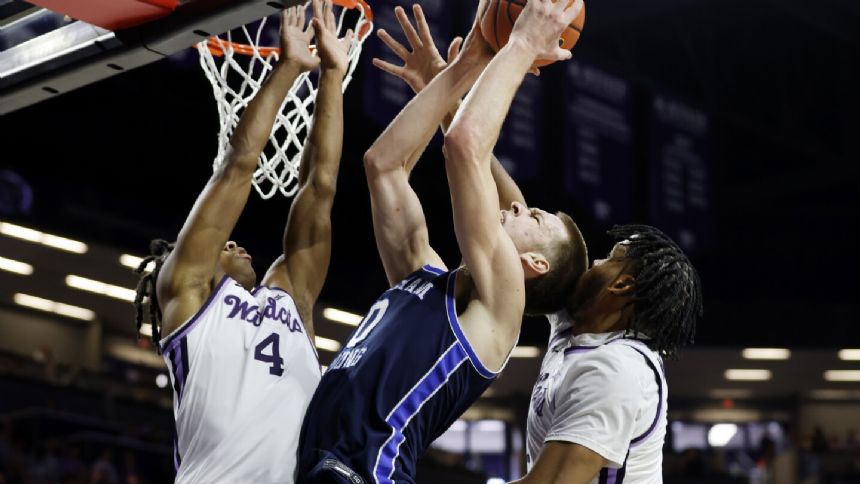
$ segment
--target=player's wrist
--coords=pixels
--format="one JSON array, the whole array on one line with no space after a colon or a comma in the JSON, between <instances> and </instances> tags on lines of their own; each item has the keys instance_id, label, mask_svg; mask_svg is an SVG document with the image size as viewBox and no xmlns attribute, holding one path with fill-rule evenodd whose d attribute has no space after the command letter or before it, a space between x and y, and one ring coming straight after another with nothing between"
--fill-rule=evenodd
<instances>
[{"instance_id":1,"label":"player's wrist","mask_svg":"<svg viewBox=\"0 0 860 484\"><path fill-rule=\"evenodd\" d=\"M454 71L460 76L468 75L471 73L480 73L489 63L493 56L470 55L464 54L454 59L448 67Z\"/></svg>"},{"instance_id":2,"label":"player's wrist","mask_svg":"<svg viewBox=\"0 0 860 484\"><path fill-rule=\"evenodd\" d=\"M335 82L339 84L346 75L347 70L346 66L328 66L322 65L320 71L320 83L327 82Z\"/></svg>"},{"instance_id":3,"label":"player's wrist","mask_svg":"<svg viewBox=\"0 0 860 484\"><path fill-rule=\"evenodd\" d=\"M513 31L508 42L502 49L524 56L531 56L533 60L539 55L538 43L532 40L525 32L517 31Z\"/></svg>"},{"instance_id":4,"label":"player's wrist","mask_svg":"<svg viewBox=\"0 0 860 484\"><path fill-rule=\"evenodd\" d=\"M296 59L288 57L282 57L275 65L273 72L286 72L286 71L299 73L304 72L311 69L303 63Z\"/></svg>"}]
</instances>

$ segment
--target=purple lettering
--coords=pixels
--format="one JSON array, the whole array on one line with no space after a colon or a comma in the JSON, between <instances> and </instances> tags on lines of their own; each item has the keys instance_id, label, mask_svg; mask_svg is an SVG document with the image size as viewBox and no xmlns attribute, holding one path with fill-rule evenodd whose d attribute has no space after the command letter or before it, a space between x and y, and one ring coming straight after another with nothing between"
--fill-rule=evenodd
<instances>
[{"instance_id":1,"label":"purple lettering","mask_svg":"<svg viewBox=\"0 0 860 484\"><path fill-rule=\"evenodd\" d=\"M271 298L267 298L267 304L263 312L263 318L274 319L276 307L276 303L275 299L270 297Z\"/></svg>"},{"instance_id":2,"label":"purple lettering","mask_svg":"<svg viewBox=\"0 0 860 484\"><path fill-rule=\"evenodd\" d=\"M258 326L260 325L258 314L258 306L251 306L247 301L243 301L238 297L234 295L229 295L224 298L225 303L230 306L234 306L228 316L229 319L235 318L241 312L240 319L244 320Z\"/></svg>"}]
</instances>

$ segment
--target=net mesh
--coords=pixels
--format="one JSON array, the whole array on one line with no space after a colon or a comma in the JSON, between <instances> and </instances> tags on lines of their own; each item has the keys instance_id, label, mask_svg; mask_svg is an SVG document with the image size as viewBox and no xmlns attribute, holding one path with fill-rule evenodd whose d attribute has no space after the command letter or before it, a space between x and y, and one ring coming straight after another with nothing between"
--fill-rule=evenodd
<instances>
[{"instance_id":1,"label":"net mesh","mask_svg":"<svg viewBox=\"0 0 860 484\"><path fill-rule=\"evenodd\" d=\"M240 27L237 36L243 38L234 44L233 32L225 33L225 38L215 37L197 44L201 66L211 84L217 104L220 123L217 154L212 168L218 170L229 150L230 139L245 108L258 91L278 60L278 50L260 47L260 40L264 33L267 19L263 18L253 35L247 26ZM288 197L293 196L298 189L299 169L305 140L311 125L313 108L317 92L317 75L307 71L300 75L291 87L275 120L268 145L260 155L258 167L253 176L253 186L262 198L269 199L279 192ZM358 62L364 41L372 29L372 23L363 5L359 3L353 9L339 7L337 26L340 37L346 32L347 12L356 11L358 17L353 27L356 33L348 52L349 65L343 81L343 90L347 88ZM316 53L315 45L310 48Z\"/></svg>"}]
</instances>

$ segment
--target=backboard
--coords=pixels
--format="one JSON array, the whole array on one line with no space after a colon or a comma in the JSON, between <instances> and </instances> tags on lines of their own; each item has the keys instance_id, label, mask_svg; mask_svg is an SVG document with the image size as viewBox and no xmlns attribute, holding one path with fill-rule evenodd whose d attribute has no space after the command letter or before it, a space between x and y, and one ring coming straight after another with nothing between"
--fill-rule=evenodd
<instances>
[{"instance_id":1,"label":"backboard","mask_svg":"<svg viewBox=\"0 0 860 484\"><path fill-rule=\"evenodd\" d=\"M97 81L158 60L187 48L212 35L222 33L274 13L283 8L298 4L301 0L78 0L71 2L60 0L35 0L31 3L18 0L0 0L0 114L5 114Z\"/></svg>"}]
</instances>

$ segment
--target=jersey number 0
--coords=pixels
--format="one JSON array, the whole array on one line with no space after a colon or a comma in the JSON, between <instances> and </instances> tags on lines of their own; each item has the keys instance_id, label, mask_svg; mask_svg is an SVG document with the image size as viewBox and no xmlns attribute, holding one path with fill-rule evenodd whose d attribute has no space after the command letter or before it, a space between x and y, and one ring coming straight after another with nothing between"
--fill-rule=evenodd
<instances>
[{"instance_id":1,"label":"jersey number 0","mask_svg":"<svg viewBox=\"0 0 860 484\"><path fill-rule=\"evenodd\" d=\"M363 320L360 324L358 329L354 335L347 344L345 348L352 348L359 344L367 338L372 331L379 323L383 317L389 305L388 299L381 299L372 306Z\"/></svg>"}]
</instances>

